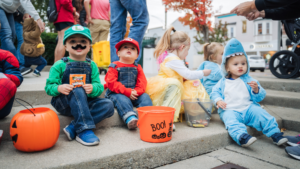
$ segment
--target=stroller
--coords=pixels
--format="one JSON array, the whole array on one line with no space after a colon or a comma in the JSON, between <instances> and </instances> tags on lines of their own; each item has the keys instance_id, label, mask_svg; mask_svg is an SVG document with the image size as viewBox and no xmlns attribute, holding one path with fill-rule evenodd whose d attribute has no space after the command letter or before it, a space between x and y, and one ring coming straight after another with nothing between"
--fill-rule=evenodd
<instances>
[{"instance_id":1,"label":"stroller","mask_svg":"<svg viewBox=\"0 0 300 169\"><path fill-rule=\"evenodd\" d=\"M291 51L287 50L283 50L278 52L274 54L270 60L269 65L270 70L275 77L280 78L298 78L300 75L300 23L300 18L296 18L298 19L290 20L283 20L282 22L284 26L286 33L288 37L293 43L293 47Z\"/></svg>"}]
</instances>

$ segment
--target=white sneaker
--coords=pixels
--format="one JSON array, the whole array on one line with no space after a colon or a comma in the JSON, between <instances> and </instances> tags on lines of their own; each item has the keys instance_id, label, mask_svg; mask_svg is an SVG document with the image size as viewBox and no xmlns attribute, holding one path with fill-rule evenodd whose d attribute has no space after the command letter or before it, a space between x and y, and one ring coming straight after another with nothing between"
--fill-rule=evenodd
<instances>
[{"instance_id":1,"label":"white sneaker","mask_svg":"<svg viewBox=\"0 0 300 169\"><path fill-rule=\"evenodd\" d=\"M174 122L173 125L173 132L175 132L176 128Z\"/></svg>"},{"instance_id":2,"label":"white sneaker","mask_svg":"<svg viewBox=\"0 0 300 169\"><path fill-rule=\"evenodd\" d=\"M2 139L3 134L3 130L0 130L0 144Z\"/></svg>"}]
</instances>

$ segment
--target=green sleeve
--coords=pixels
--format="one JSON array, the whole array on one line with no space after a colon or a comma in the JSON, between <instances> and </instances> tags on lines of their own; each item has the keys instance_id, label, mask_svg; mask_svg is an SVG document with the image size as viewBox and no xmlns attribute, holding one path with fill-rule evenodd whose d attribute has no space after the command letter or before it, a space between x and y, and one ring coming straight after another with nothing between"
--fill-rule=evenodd
<instances>
[{"instance_id":1,"label":"green sleeve","mask_svg":"<svg viewBox=\"0 0 300 169\"><path fill-rule=\"evenodd\" d=\"M92 93L88 94L88 97L97 97L101 95L104 89L104 86L101 84L100 80L100 76L98 68L95 62L93 60L91 63L92 70L91 79L91 83L93 87Z\"/></svg>"},{"instance_id":2,"label":"green sleeve","mask_svg":"<svg viewBox=\"0 0 300 169\"><path fill-rule=\"evenodd\" d=\"M65 67L65 63L61 60L59 60L52 66L50 70L49 77L46 82L45 90L47 94L54 97L59 95L60 93L58 91L58 86L62 84L62 78L61 80Z\"/></svg>"}]
</instances>

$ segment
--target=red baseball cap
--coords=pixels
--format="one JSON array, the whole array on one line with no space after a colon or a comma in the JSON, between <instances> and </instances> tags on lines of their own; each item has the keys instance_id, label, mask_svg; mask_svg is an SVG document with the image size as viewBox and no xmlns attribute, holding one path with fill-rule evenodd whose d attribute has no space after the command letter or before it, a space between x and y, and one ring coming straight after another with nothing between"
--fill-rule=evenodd
<instances>
[{"instance_id":1,"label":"red baseball cap","mask_svg":"<svg viewBox=\"0 0 300 169\"><path fill-rule=\"evenodd\" d=\"M136 47L138 51L138 55L140 51L139 44L137 41L131 38L127 38L123 40L122 40L115 45L116 51L117 54L118 52L118 51L123 44L126 43L130 43L136 46Z\"/></svg>"}]
</instances>

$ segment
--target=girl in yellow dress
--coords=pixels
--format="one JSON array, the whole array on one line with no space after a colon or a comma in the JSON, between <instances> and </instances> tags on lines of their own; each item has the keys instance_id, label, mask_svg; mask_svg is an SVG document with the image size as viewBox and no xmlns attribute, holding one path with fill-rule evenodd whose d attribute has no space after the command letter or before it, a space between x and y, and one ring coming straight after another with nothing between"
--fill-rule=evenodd
<instances>
[{"instance_id":1,"label":"girl in yellow dress","mask_svg":"<svg viewBox=\"0 0 300 169\"><path fill-rule=\"evenodd\" d=\"M208 76L212 70L190 71L184 64L183 59L188 55L188 51L190 47L190 38L185 32L181 31L176 31L173 26L165 32L163 36L158 43L154 52L154 57L157 58L158 62L160 65L160 69L157 76L148 79L147 85L146 92L150 97L153 103L153 106L165 106L172 107L176 109L174 116L174 122L178 122L178 120L180 113L184 113L183 106L180 100L192 98L209 99L209 97L199 79L203 79L203 76ZM175 130L175 125L173 125L173 130Z\"/></svg>"}]
</instances>

